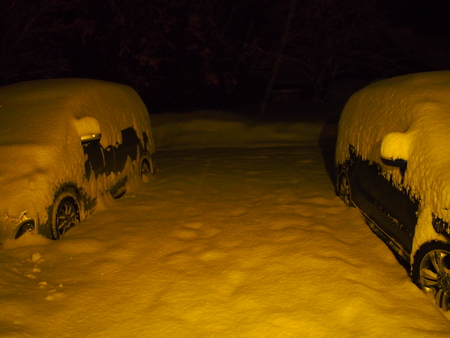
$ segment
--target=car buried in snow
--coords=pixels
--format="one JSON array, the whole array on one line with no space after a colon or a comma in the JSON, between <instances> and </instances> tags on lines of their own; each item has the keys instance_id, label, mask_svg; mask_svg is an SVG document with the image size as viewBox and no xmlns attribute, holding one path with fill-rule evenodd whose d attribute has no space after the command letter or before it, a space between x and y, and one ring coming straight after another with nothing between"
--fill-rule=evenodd
<instances>
[{"instance_id":1,"label":"car buried in snow","mask_svg":"<svg viewBox=\"0 0 450 338\"><path fill-rule=\"evenodd\" d=\"M386 243L409 272L413 282L429 296L446 317L450 318L450 114L450 71L440 71L405 75L375 82L354 94L344 108L339 122L335 161L336 175L336 194L349 206L354 206L360 210L370 228Z\"/></svg>"},{"instance_id":2,"label":"car buried in snow","mask_svg":"<svg viewBox=\"0 0 450 338\"><path fill-rule=\"evenodd\" d=\"M17 239L28 231L53 239L58 239L70 228L93 212L99 196L109 194L115 198L124 194L131 180L146 179L148 175L154 173L155 166L153 161L154 145L148 111L138 94L130 86L97 80L83 79L53 79L29 81L0 87L0 247L7 239Z\"/></svg>"}]
</instances>

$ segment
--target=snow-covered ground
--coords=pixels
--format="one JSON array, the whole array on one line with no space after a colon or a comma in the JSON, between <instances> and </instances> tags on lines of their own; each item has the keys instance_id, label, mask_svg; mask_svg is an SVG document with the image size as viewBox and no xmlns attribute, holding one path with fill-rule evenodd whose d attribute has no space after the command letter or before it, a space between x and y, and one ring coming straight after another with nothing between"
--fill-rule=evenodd
<instances>
[{"instance_id":1,"label":"snow-covered ground","mask_svg":"<svg viewBox=\"0 0 450 338\"><path fill-rule=\"evenodd\" d=\"M198 112L190 114L165 114L152 117L157 153L158 172L144 185L135 184L123 198L116 200L104 198L96 212L56 242L28 234L18 241L6 243L0 254L0 337L256 337L450 337L450 324L422 292L415 287L387 247L371 232L355 209L347 209L336 196L325 164L330 162L326 140L333 138L333 129L319 122L277 123L255 123L237 115L223 112Z\"/></svg>"}]
</instances>

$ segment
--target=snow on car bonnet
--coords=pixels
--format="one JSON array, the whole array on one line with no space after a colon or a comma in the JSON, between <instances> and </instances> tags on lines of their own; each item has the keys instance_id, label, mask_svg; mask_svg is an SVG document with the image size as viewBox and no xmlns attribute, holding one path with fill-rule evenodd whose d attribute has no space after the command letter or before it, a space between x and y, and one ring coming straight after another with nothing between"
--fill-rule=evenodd
<instances>
[{"instance_id":1,"label":"snow on car bonnet","mask_svg":"<svg viewBox=\"0 0 450 338\"><path fill-rule=\"evenodd\" d=\"M363 160L375 161L381 165L380 156L389 157L394 160L400 158L407 160L407 174L402 178L398 168L383 165L383 170L391 174L394 184L398 184L410 189L412 194L420 197L425 204L430 205L435 211L450 208L450 71L440 71L406 75L376 82L355 93L346 104L341 116L338 133L339 137L336 149L336 164L340 165L349 159L349 144L354 147Z\"/></svg>"}]
</instances>

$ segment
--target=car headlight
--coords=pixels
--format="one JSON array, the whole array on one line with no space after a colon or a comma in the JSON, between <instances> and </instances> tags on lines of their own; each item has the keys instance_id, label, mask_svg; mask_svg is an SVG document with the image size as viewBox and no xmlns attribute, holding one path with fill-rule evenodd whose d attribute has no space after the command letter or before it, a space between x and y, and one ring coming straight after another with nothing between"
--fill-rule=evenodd
<instances>
[{"instance_id":1,"label":"car headlight","mask_svg":"<svg viewBox=\"0 0 450 338\"><path fill-rule=\"evenodd\" d=\"M34 232L36 228L36 223L34 218L30 218L26 216L27 210L24 210L20 215L18 221L19 219L19 224L17 227L16 236L15 234L15 239L17 239L25 233L28 232Z\"/></svg>"},{"instance_id":2,"label":"car headlight","mask_svg":"<svg viewBox=\"0 0 450 338\"><path fill-rule=\"evenodd\" d=\"M25 233L28 232L34 232L36 227L35 220L33 219L27 219L19 225L18 229L15 236L15 239L17 239Z\"/></svg>"}]
</instances>

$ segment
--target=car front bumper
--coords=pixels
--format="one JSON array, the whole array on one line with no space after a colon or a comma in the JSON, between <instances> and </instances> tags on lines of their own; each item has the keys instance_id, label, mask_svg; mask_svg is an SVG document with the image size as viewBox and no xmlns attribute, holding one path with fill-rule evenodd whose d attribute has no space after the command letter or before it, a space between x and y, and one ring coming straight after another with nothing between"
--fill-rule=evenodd
<instances>
[{"instance_id":1,"label":"car front bumper","mask_svg":"<svg viewBox=\"0 0 450 338\"><path fill-rule=\"evenodd\" d=\"M23 235L26 232L36 233L36 229L37 221L35 218L31 218L26 215L27 211L23 211L19 216L0 215L0 245L2 245L4 241L9 238L16 239Z\"/></svg>"}]
</instances>

